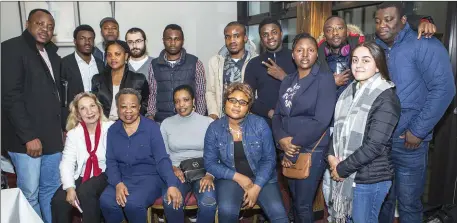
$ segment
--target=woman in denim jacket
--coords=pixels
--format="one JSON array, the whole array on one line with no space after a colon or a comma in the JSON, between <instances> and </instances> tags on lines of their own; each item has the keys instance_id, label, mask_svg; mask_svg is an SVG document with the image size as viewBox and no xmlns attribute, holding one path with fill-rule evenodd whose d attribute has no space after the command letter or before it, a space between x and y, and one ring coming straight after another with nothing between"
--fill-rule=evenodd
<instances>
[{"instance_id":1,"label":"woman in denim jacket","mask_svg":"<svg viewBox=\"0 0 457 223\"><path fill-rule=\"evenodd\" d=\"M223 100L225 116L211 123L206 133L204 151L204 162L206 170L216 178L216 188L219 218L219 222L238 222L240 207L252 208L257 202L261 207L271 222L289 222L287 217L280 193L275 170L276 162L275 148L273 143L272 134L268 125L263 118L248 113L254 99L252 90L247 84L239 83L232 83L225 91Z\"/></svg>"}]
</instances>

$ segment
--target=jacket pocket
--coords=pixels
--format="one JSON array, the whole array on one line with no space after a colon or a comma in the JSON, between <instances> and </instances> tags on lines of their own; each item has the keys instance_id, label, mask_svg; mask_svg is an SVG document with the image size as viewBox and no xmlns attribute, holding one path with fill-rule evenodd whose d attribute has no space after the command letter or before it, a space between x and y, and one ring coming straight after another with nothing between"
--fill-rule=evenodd
<instances>
[{"instance_id":1,"label":"jacket pocket","mask_svg":"<svg viewBox=\"0 0 457 223\"><path fill-rule=\"evenodd\" d=\"M228 156L228 150L227 145L228 145L227 143L219 142L217 144L217 148L219 152L219 159L224 162L227 162L229 157Z\"/></svg>"}]
</instances>

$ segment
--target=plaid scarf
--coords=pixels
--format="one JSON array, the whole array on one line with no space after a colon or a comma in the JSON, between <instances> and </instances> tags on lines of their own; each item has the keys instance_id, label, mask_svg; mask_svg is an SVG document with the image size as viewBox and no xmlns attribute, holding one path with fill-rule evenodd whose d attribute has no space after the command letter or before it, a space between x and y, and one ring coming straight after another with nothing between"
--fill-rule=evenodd
<instances>
[{"instance_id":1,"label":"plaid scarf","mask_svg":"<svg viewBox=\"0 0 457 223\"><path fill-rule=\"evenodd\" d=\"M228 53L225 57L223 70L223 74L224 92L227 87L232 83L238 82L242 82L242 68L246 59L248 53L246 51L244 55L240 60L236 61L232 59L230 54Z\"/></svg>"},{"instance_id":2,"label":"plaid scarf","mask_svg":"<svg viewBox=\"0 0 457 223\"><path fill-rule=\"evenodd\" d=\"M361 147L363 142L367 120L372 105L375 100L381 93L387 89L394 87L394 83L382 79L381 73L377 73L369 79L361 86L359 82L354 81L341 95L338 100L335 109L333 137L333 147L335 152L335 156L341 160L344 160ZM335 219L337 223L344 223L351 214L352 210L353 186L356 173L355 172L341 182L331 181L331 201ZM355 88L359 89L354 93Z\"/></svg>"}]
</instances>

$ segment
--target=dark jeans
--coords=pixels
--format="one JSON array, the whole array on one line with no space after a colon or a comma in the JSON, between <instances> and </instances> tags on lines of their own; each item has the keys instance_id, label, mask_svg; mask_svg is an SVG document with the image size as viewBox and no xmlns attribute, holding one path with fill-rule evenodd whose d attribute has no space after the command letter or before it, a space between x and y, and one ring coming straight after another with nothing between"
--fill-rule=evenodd
<instances>
[{"instance_id":1,"label":"dark jeans","mask_svg":"<svg viewBox=\"0 0 457 223\"><path fill-rule=\"evenodd\" d=\"M198 202L198 206L197 223L209 223L214 221L216 211L217 207L216 200L216 191L211 189L211 191L206 190L199 194L200 184L200 180L190 183L184 183L179 182L178 188L185 199L188 193L192 191L196 198ZM166 199L166 192L163 196L163 204L165 215L169 223L170 222L184 222L184 216L183 205L177 210L173 209L173 203L168 204L167 197ZM184 200L184 204L188 200Z\"/></svg>"},{"instance_id":2,"label":"dark jeans","mask_svg":"<svg viewBox=\"0 0 457 223\"><path fill-rule=\"evenodd\" d=\"M234 180L228 180L220 179L216 181L216 186L218 209L218 219L220 223L233 223L239 221L239 214L243 200L244 191ZM278 183L266 183L259 193L257 202L267 216L270 222L275 223L287 223L288 219L281 196Z\"/></svg>"},{"instance_id":3,"label":"dark jeans","mask_svg":"<svg viewBox=\"0 0 457 223\"><path fill-rule=\"evenodd\" d=\"M313 203L315 195L321 179L322 179L326 164L323 158L323 151L318 148L312 153L312 165L310 169L310 174L308 178L304 179L289 179L289 184L290 190L292 194L294 213L294 222L299 223L314 223L313 214Z\"/></svg>"},{"instance_id":4,"label":"dark jeans","mask_svg":"<svg viewBox=\"0 0 457 223\"><path fill-rule=\"evenodd\" d=\"M422 222L422 214L423 208L421 200L421 197L424 191L424 187L425 183L427 166L429 142L425 142L421 143L420 147L416 149L408 149L404 147L404 142L395 142L392 147L391 156L394 167L395 175L392 186L386 200L383 204L379 218L379 222L386 223L390 223L394 221L396 202L398 199L398 207L400 218L400 222L411 223L418 223Z\"/></svg>"},{"instance_id":5,"label":"dark jeans","mask_svg":"<svg viewBox=\"0 0 457 223\"><path fill-rule=\"evenodd\" d=\"M129 195L126 197L127 201L125 207L123 208L116 203L116 188L112 185L108 185L100 196L100 206L106 223L118 223L124 221L124 212L128 222L134 223L142 223L147 221L147 208L154 203L154 201L162 195L167 188L161 178L157 175L129 176L124 175L122 181L128 189Z\"/></svg>"},{"instance_id":6,"label":"dark jeans","mask_svg":"<svg viewBox=\"0 0 457 223\"><path fill-rule=\"evenodd\" d=\"M82 215L84 223L101 223L101 212L99 202L99 198L101 194L107 185L107 178L104 172L102 174L96 177L93 177L81 184L82 179L81 177L75 181L77 197L80 203L80 206L83 211ZM51 202L52 218L53 223L72 223L72 218L71 214L72 212L73 206L69 204L66 200L67 193L60 187L56 192L53 197Z\"/></svg>"},{"instance_id":7,"label":"dark jeans","mask_svg":"<svg viewBox=\"0 0 457 223\"><path fill-rule=\"evenodd\" d=\"M364 223L377 222L382 203L383 203L390 188L392 184L392 181L384 181L379 183L369 184L357 184L354 190L354 195L352 211L352 223Z\"/></svg>"}]
</instances>

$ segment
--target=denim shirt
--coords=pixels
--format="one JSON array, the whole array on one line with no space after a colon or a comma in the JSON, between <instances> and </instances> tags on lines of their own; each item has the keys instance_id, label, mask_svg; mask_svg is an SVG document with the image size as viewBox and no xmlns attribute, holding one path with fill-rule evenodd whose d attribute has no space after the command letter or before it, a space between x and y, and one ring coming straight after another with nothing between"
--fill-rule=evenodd
<instances>
[{"instance_id":1,"label":"denim shirt","mask_svg":"<svg viewBox=\"0 0 457 223\"><path fill-rule=\"evenodd\" d=\"M254 183L262 188L267 182L272 183L277 181L277 176L275 171L276 161L276 154L271 131L267 123L262 117L249 113L241 123L242 134L244 151L250 167L255 176ZM236 172L234 157L234 145L233 138L229 130L228 118L225 116L211 123L206 133L204 151L204 163L206 170L217 178L222 179L228 179L232 180Z\"/></svg>"}]
</instances>

